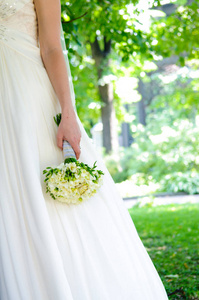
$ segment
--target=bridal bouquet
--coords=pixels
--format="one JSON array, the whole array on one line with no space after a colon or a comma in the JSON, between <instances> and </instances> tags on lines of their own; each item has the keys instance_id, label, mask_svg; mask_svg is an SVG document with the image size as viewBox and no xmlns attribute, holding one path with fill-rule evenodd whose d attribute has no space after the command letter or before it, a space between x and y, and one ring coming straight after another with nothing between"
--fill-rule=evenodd
<instances>
[{"instance_id":1,"label":"bridal bouquet","mask_svg":"<svg viewBox=\"0 0 199 300\"><path fill-rule=\"evenodd\" d=\"M104 173L100 170L96 170L96 160L92 167L88 166L88 165L78 161L77 160L73 149L67 141L63 141L63 148L65 161L55 168L47 167L43 172L46 177L44 181L46 182L46 192L49 192L52 198L61 202L71 204L78 204L94 195L102 184L102 176ZM61 120L61 114L57 114L54 119L58 127Z\"/></svg>"}]
</instances>

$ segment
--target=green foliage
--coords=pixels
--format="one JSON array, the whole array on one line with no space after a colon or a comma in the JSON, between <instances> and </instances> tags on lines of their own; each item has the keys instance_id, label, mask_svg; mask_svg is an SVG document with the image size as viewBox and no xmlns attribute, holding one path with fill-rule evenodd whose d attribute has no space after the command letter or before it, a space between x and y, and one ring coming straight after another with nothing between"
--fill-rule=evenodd
<instances>
[{"instance_id":1,"label":"green foliage","mask_svg":"<svg viewBox=\"0 0 199 300\"><path fill-rule=\"evenodd\" d=\"M197 100L199 96L198 90L199 82L197 78L198 74L188 67L178 68L176 72L167 74L155 74L150 78L145 78L148 94L150 94L150 86L153 90L153 101L146 99L147 125L145 128L135 120L132 122L131 127L133 134L134 142L130 147L125 149L121 148L119 157L115 158L112 155L106 156L106 164L113 178L117 183L128 180L140 186L150 185L158 187L156 191L163 192L185 192L191 194L199 193L199 154L198 138L199 134L198 121L199 106ZM196 65L198 61L194 61Z\"/></svg>"},{"instance_id":2,"label":"green foliage","mask_svg":"<svg viewBox=\"0 0 199 300\"><path fill-rule=\"evenodd\" d=\"M62 5L62 18L64 30L68 33L66 39L68 47L73 40L79 46L88 42L93 42L97 38L102 48L104 39L112 41L112 50L116 51L125 61L135 58L136 62L136 55L141 55L143 59L154 60L156 55L160 55L164 57L168 57L174 54L180 55L180 63L184 66L185 57L194 58L198 57L198 45L197 38L199 29L198 0L196 0L188 6L186 1L176 1L177 9L174 9L172 14L168 16L160 18L151 18L151 28L148 32L139 25L140 21L138 16L143 11L135 5L139 3L139 0L130 1L130 0L105 1L94 0L88 1L78 0L72 0L69 2L61 1ZM151 1L151 7L157 8L158 5L161 11L162 1ZM72 22L71 21L83 15L83 17ZM80 41L82 36L83 38L82 42Z\"/></svg>"},{"instance_id":3,"label":"green foliage","mask_svg":"<svg viewBox=\"0 0 199 300\"><path fill-rule=\"evenodd\" d=\"M127 60L129 55L134 51L138 50L144 53L147 49L144 36L141 30L136 29L136 25L137 21L135 16L140 12L133 6L129 11L128 5L133 3L135 4L139 2L138 0L131 1L127 0L107 1L109 0L101 1L93 0L88 2L84 1L78 1L78 6L76 0L72 0L67 6L63 0L62 5L62 15L63 19L68 20L78 17L85 13L87 14L75 23L78 29L78 35L84 35L86 42L94 42L96 38L97 38L103 48L103 42L104 38L112 41L112 47L120 53L124 60ZM73 32L73 40L74 38L74 28L71 28L70 22L67 30L71 30L71 36ZM131 16L133 12L135 15Z\"/></svg>"},{"instance_id":4,"label":"green foliage","mask_svg":"<svg viewBox=\"0 0 199 300\"><path fill-rule=\"evenodd\" d=\"M85 56L84 55L80 58L78 62L77 55L75 59L72 59L73 64L71 64L71 71L73 75L73 82L75 91L76 99L76 106L78 114L80 118L84 123L84 127L90 137L90 130L98 121L100 117L101 102L98 94L97 85L97 75L95 70L93 66L93 61ZM84 61L82 62L81 60L82 58Z\"/></svg>"},{"instance_id":5,"label":"green foliage","mask_svg":"<svg viewBox=\"0 0 199 300\"><path fill-rule=\"evenodd\" d=\"M199 261L199 239L198 232L199 228L198 224L199 204L185 204L183 205L170 205L147 208L146 207L129 209L129 212L134 222L140 236L162 280L168 294L173 292L181 288L181 290L168 298L174 300L178 299L195 300L199 299L199 285L198 281L199 273L198 267Z\"/></svg>"},{"instance_id":6,"label":"green foliage","mask_svg":"<svg viewBox=\"0 0 199 300\"><path fill-rule=\"evenodd\" d=\"M190 5L186 5L187 0L182 3L182 1L178 1L178 7L171 15L161 19L161 20L154 19L151 25L151 30L149 35L150 39L150 45L154 45L151 50L157 55L158 53L164 57L169 57L174 54L181 56L179 61L182 66L185 64L185 58L188 57L189 59L198 58L198 46L197 37L199 33L199 18L198 9L199 1L195 0Z\"/></svg>"},{"instance_id":7,"label":"green foliage","mask_svg":"<svg viewBox=\"0 0 199 300\"><path fill-rule=\"evenodd\" d=\"M112 64L108 71L105 62L102 67L103 71L103 76L109 74L121 74L121 59L131 65L131 69L134 76L139 75L141 71L147 71L149 66L152 61L157 61L164 57L169 57L174 54L180 55L179 63L183 66L186 62L187 58L198 58L198 43L197 38L199 29L198 0L194 1L191 5L187 6L187 0L174 1L177 7L169 17L157 18L151 18L151 26L149 31L140 26L139 14L143 12L136 5L140 0L121 0L113 1L105 0L101 1L97 0L86 1L80 0L72 0L68 2L61 0L62 8L62 22L65 33L66 44L69 51L69 57L71 65L76 96L77 110L87 132L90 136L90 129L98 120L101 114L100 109L102 104L97 91L98 85L97 73L94 62L91 58L91 49L90 44L96 40L99 42L100 48L106 52L104 48L105 42L111 41L111 50L108 57L111 58ZM117 117L122 119L124 114L121 114L122 101L115 97L114 102ZM191 107L194 91L192 92L187 86L187 93L183 96L190 99L190 107ZM155 0L151 2L151 6L160 9L164 1ZM177 100L177 90L175 99Z\"/></svg>"},{"instance_id":8,"label":"green foliage","mask_svg":"<svg viewBox=\"0 0 199 300\"><path fill-rule=\"evenodd\" d=\"M132 5L140 1L123 0L111 1L107 0L99 1L95 0L83 1L72 0L68 2L62 1L62 19L72 72L76 96L77 111L89 136L91 127L99 120L102 103L97 90L99 84L97 71L91 56L91 43L97 39L101 50L105 50L105 42L111 41L111 51L107 58L111 60L111 66L107 68L107 60L104 60L101 66L103 80L110 75L119 76L123 75L121 69L131 70L129 76L140 76L141 71L147 72L153 70L150 63L158 61L165 57L169 57L174 54L179 56L179 65L187 65L187 59L198 58L198 43L197 38L199 31L198 1L194 1L191 5L187 6L187 1L176 1L177 8L169 17L157 18L151 18L151 26L148 32L140 27L138 16L141 10ZM153 96L145 102L147 106L147 115L148 126L144 129L138 126L134 134L135 142L130 148L121 152L121 162L113 158L107 159L107 165L115 181L120 182L132 177L138 185L152 183L160 183L160 191L199 193L198 182L198 163L194 160L193 156L197 157L197 139L198 131L194 129L195 116L198 112L197 100L199 95L198 85L198 79L191 80L189 76L180 76L175 80L166 84L160 79L161 74L154 74L153 87L146 75L144 80L148 81L148 88L152 86ZM123 101L115 93L114 102L117 118L121 121L124 117ZM152 5L161 7L162 1L152 1ZM184 120L189 120L188 128L182 129ZM70 21L81 16L85 16L72 22ZM195 59L193 63L197 67L198 63ZM159 139L159 144L154 140ZM132 125L137 126L136 121Z\"/></svg>"},{"instance_id":9,"label":"green foliage","mask_svg":"<svg viewBox=\"0 0 199 300\"><path fill-rule=\"evenodd\" d=\"M105 155L104 158L105 164L106 162L106 167L107 167L114 181L118 183L123 181L127 179L127 177L126 170L121 167L121 163L119 159L113 155Z\"/></svg>"},{"instance_id":10,"label":"green foliage","mask_svg":"<svg viewBox=\"0 0 199 300\"><path fill-rule=\"evenodd\" d=\"M60 113L55 116L53 118L57 126L59 126L59 125L61 121L61 113Z\"/></svg>"},{"instance_id":11,"label":"green foliage","mask_svg":"<svg viewBox=\"0 0 199 300\"><path fill-rule=\"evenodd\" d=\"M199 148L198 141L199 129L193 126L193 124L185 120L179 122L175 122L173 128L166 126L158 128L159 133L154 133L150 126L144 129L142 126L138 126L138 130L136 134L136 141L129 148L121 150L120 157L121 158L120 163L116 162L116 166L119 165L122 170L118 171L119 167L113 169L109 169L114 179L118 182L125 180L131 177L132 175L137 174L136 180L138 185L145 184L149 184L149 182L158 183L160 184L159 192L186 192L190 194L199 193ZM110 162L106 164L109 167ZM108 161L108 156L106 160Z\"/></svg>"}]
</instances>

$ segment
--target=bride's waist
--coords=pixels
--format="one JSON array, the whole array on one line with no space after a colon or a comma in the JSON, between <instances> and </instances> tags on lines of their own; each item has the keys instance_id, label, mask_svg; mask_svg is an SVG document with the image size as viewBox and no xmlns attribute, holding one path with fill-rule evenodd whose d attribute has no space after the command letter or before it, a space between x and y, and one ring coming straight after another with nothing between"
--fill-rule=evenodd
<instances>
[{"instance_id":1,"label":"bride's waist","mask_svg":"<svg viewBox=\"0 0 199 300\"><path fill-rule=\"evenodd\" d=\"M37 40L35 39L31 36L23 32L16 30L12 28L9 28L4 25L0 23L0 44L7 46L11 48L15 51L22 55L23 55L37 63L43 67L43 63L41 58L39 45Z\"/></svg>"}]
</instances>

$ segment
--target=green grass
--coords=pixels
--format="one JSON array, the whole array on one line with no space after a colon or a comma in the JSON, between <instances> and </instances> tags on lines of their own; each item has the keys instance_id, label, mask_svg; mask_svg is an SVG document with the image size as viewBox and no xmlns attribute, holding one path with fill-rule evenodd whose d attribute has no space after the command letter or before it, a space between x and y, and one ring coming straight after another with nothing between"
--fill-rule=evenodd
<instances>
[{"instance_id":1,"label":"green grass","mask_svg":"<svg viewBox=\"0 0 199 300\"><path fill-rule=\"evenodd\" d=\"M199 299L199 204L184 204L182 205L171 205L151 207L135 207L128 210L138 231L139 235L149 254L162 280L168 294L171 294L168 299L190 299Z\"/></svg>"}]
</instances>

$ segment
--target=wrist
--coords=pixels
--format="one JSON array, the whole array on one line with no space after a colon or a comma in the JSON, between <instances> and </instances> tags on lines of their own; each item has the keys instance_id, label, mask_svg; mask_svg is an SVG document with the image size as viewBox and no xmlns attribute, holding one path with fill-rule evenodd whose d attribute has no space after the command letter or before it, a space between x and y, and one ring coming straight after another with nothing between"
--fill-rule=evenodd
<instances>
[{"instance_id":1,"label":"wrist","mask_svg":"<svg viewBox=\"0 0 199 300\"><path fill-rule=\"evenodd\" d=\"M69 104L69 105L62 107L62 115L66 115L65 116L72 114L70 113L74 113L74 108L72 104Z\"/></svg>"},{"instance_id":2,"label":"wrist","mask_svg":"<svg viewBox=\"0 0 199 300\"><path fill-rule=\"evenodd\" d=\"M69 107L67 107L63 109L62 110L62 118L68 118L72 116L75 116L75 112L73 106Z\"/></svg>"}]
</instances>

